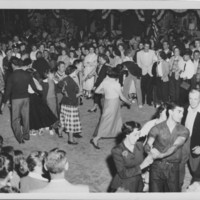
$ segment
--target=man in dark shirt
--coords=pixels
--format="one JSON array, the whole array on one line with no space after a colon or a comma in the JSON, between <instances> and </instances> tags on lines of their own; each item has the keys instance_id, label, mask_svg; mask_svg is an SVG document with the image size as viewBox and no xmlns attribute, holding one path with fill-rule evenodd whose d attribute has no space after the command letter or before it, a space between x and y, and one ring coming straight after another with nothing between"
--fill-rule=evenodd
<instances>
[{"instance_id":1,"label":"man in dark shirt","mask_svg":"<svg viewBox=\"0 0 200 200\"><path fill-rule=\"evenodd\" d=\"M2 111L5 104L8 100L11 100L12 108L11 112L12 118L12 125L13 131L18 142L20 143L24 143L24 140L29 140L30 137L29 132L29 101L28 86L31 85L32 89L37 92L37 89L33 80L30 74L22 69L21 70L22 63L21 65L21 60L15 57L14 56L11 60L12 67L14 71L8 78L5 92L5 96L3 102L2 109ZM22 131L21 129L21 125L23 126Z\"/></svg>"},{"instance_id":2,"label":"man in dark shirt","mask_svg":"<svg viewBox=\"0 0 200 200\"><path fill-rule=\"evenodd\" d=\"M98 76L94 85L93 91L94 90L99 87L99 86L103 81L106 78L108 69L110 68L108 64L109 63L109 59L107 55L104 54L100 54L99 57L99 62L100 64L96 72L97 72ZM96 112L98 105L102 114L103 109L102 106L102 101L101 103L102 98L102 94L96 94L95 92L94 97L94 104L92 108L87 111L90 112Z\"/></svg>"},{"instance_id":3,"label":"man in dark shirt","mask_svg":"<svg viewBox=\"0 0 200 200\"><path fill-rule=\"evenodd\" d=\"M182 157L182 147L185 142L189 136L189 130L180 124L183 114L184 108L172 103L167 105L166 115L167 113L168 118L167 120L153 127L150 131L148 140L145 146L145 150L147 153L151 152L153 156L154 161L150 169L150 182L149 184L150 188L150 192L180 192L181 190L179 182L179 167Z\"/></svg>"}]
</instances>

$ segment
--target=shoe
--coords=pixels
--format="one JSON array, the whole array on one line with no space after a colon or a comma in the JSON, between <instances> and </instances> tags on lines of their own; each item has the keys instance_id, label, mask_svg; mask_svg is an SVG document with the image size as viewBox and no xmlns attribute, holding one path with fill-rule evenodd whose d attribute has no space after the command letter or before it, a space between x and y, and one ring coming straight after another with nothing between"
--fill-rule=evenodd
<instances>
[{"instance_id":1,"label":"shoe","mask_svg":"<svg viewBox=\"0 0 200 200\"><path fill-rule=\"evenodd\" d=\"M73 145L77 145L79 143L77 142L68 141L68 144Z\"/></svg>"},{"instance_id":2,"label":"shoe","mask_svg":"<svg viewBox=\"0 0 200 200\"><path fill-rule=\"evenodd\" d=\"M89 109L88 112L92 113L90 112L96 112L97 110L97 108L93 109Z\"/></svg>"},{"instance_id":3,"label":"shoe","mask_svg":"<svg viewBox=\"0 0 200 200\"><path fill-rule=\"evenodd\" d=\"M94 148L99 150L101 148L99 146L94 143L93 139L91 139L90 142L93 146Z\"/></svg>"},{"instance_id":4,"label":"shoe","mask_svg":"<svg viewBox=\"0 0 200 200\"><path fill-rule=\"evenodd\" d=\"M83 136L78 133L79 134L74 134L74 137L78 138L82 138Z\"/></svg>"},{"instance_id":5,"label":"shoe","mask_svg":"<svg viewBox=\"0 0 200 200\"><path fill-rule=\"evenodd\" d=\"M18 143L20 144L24 144L25 143L23 139L22 138L21 142Z\"/></svg>"},{"instance_id":6,"label":"shoe","mask_svg":"<svg viewBox=\"0 0 200 200\"><path fill-rule=\"evenodd\" d=\"M62 134L58 134L59 139L60 138L63 138L63 135Z\"/></svg>"},{"instance_id":7,"label":"shoe","mask_svg":"<svg viewBox=\"0 0 200 200\"><path fill-rule=\"evenodd\" d=\"M83 100L84 99L80 98L79 103L79 105L83 105Z\"/></svg>"},{"instance_id":8,"label":"shoe","mask_svg":"<svg viewBox=\"0 0 200 200\"><path fill-rule=\"evenodd\" d=\"M54 135L54 131L52 130L50 130L49 133L50 135Z\"/></svg>"},{"instance_id":9,"label":"shoe","mask_svg":"<svg viewBox=\"0 0 200 200\"><path fill-rule=\"evenodd\" d=\"M125 108L130 109L131 107L131 106L125 103L122 103L121 107L127 107Z\"/></svg>"},{"instance_id":10,"label":"shoe","mask_svg":"<svg viewBox=\"0 0 200 200\"><path fill-rule=\"evenodd\" d=\"M39 132L35 130L31 130L29 133L29 135L34 136L36 136L38 133Z\"/></svg>"},{"instance_id":11,"label":"shoe","mask_svg":"<svg viewBox=\"0 0 200 200\"><path fill-rule=\"evenodd\" d=\"M142 105L137 106L141 109L142 107L143 109L143 105Z\"/></svg>"}]
</instances>

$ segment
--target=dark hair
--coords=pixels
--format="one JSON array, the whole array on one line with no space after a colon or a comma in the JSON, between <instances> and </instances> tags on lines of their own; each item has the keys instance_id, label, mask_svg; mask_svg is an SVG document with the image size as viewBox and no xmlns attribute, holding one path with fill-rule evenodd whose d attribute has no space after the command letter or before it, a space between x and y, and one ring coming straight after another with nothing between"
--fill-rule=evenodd
<instances>
[{"instance_id":1,"label":"dark hair","mask_svg":"<svg viewBox=\"0 0 200 200\"><path fill-rule=\"evenodd\" d=\"M111 78L115 78L115 79L119 78L119 76L120 74L118 69L116 68L114 68L110 67L109 69L108 67L107 75Z\"/></svg>"},{"instance_id":2,"label":"dark hair","mask_svg":"<svg viewBox=\"0 0 200 200\"><path fill-rule=\"evenodd\" d=\"M200 53L200 51L198 50L196 50L192 53L195 54L196 53Z\"/></svg>"},{"instance_id":3,"label":"dark hair","mask_svg":"<svg viewBox=\"0 0 200 200\"><path fill-rule=\"evenodd\" d=\"M18 165L19 165L20 160L24 157L23 152L20 150L14 150L14 160L15 166Z\"/></svg>"},{"instance_id":4,"label":"dark hair","mask_svg":"<svg viewBox=\"0 0 200 200\"><path fill-rule=\"evenodd\" d=\"M11 50L13 49L10 48L6 49L5 53L7 54L8 51L13 51Z\"/></svg>"},{"instance_id":5,"label":"dark hair","mask_svg":"<svg viewBox=\"0 0 200 200\"><path fill-rule=\"evenodd\" d=\"M159 54L160 57L164 60L168 59L167 58L167 56L165 52L163 51L162 50Z\"/></svg>"},{"instance_id":6,"label":"dark hair","mask_svg":"<svg viewBox=\"0 0 200 200\"><path fill-rule=\"evenodd\" d=\"M7 186L5 186L1 188L0 189L0 193L20 193L20 190L19 192L18 188L11 186L5 185Z\"/></svg>"},{"instance_id":7,"label":"dark hair","mask_svg":"<svg viewBox=\"0 0 200 200\"><path fill-rule=\"evenodd\" d=\"M151 45L150 41L145 39L143 44L145 45L146 44L150 45L148 46L151 47Z\"/></svg>"},{"instance_id":8,"label":"dark hair","mask_svg":"<svg viewBox=\"0 0 200 200\"><path fill-rule=\"evenodd\" d=\"M99 54L99 57L104 58L102 59L106 61L106 63L109 63L109 59L107 55L103 54Z\"/></svg>"},{"instance_id":9,"label":"dark hair","mask_svg":"<svg viewBox=\"0 0 200 200\"><path fill-rule=\"evenodd\" d=\"M117 66L115 68L117 69L118 73L121 73L124 68L123 62L122 64L117 64Z\"/></svg>"},{"instance_id":10,"label":"dark hair","mask_svg":"<svg viewBox=\"0 0 200 200\"><path fill-rule=\"evenodd\" d=\"M58 67L59 66L62 64L66 65L65 64L63 61L59 61L58 63Z\"/></svg>"},{"instance_id":11,"label":"dark hair","mask_svg":"<svg viewBox=\"0 0 200 200\"><path fill-rule=\"evenodd\" d=\"M122 43L120 43L116 46L119 48L119 46L122 46L125 51L127 48L126 44Z\"/></svg>"},{"instance_id":12,"label":"dark hair","mask_svg":"<svg viewBox=\"0 0 200 200\"><path fill-rule=\"evenodd\" d=\"M186 55L192 56L190 55L192 55L192 51L191 50L187 48L188 49L185 49L184 53L183 51L183 56Z\"/></svg>"},{"instance_id":13,"label":"dark hair","mask_svg":"<svg viewBox=\"0 0 200 200\"><path fill-rule=\"evenodd\" d=\"M156 119L160 118L161 113L167 108L167 105L165 103L161 103L161 105L157 108L155 113L152 118L152 119Z\"/></svg>"},{"instance_id":14,"label":"dark hair","mask_svg":"<svg viewBox=\"0 0 200 200\"><path fill-rule=\"evenodd\" d=\"M67 68L65 73L67 74L65 75L69 75L72 74L76 69L77 71L77 67L73 65L69 65Z\"/></svg>"},{"instance_id":15,"label":"dark hair","mask_svg":"<svg viewBox=\"0 0 200 200\"><path fill-rule=\"evenodd\" d=\"M165 39L162 43L162 44L167 43L169 46L169 42L166 40Z\"/></svg>"},{"instance_id":16,"label":"dark hair","mask_svg":"<svg viewBox=\"0 0 200 200\"><path fill-rule=\"evenodd\" d=\"M80 59L76 59L75 61L74 59L73 65L75 66L83 61Z\"/></svg>"},{"instance_id":17,"label":"dark hair","mask_svg":"<svg viewBox=\"0 0 200 200\"><path fill-rule=\"evenodd\" d=\"M77 56L76 51L74 50L70 50L69 53L72 52L74 54L74 58L78 57Z\"/></svg>"},{"instance_id":18,"label":"dark hair","mask_svg":"<svg viewBox=\"0 0 200 200\"><path fill-rule=\"evenodd\" d=\"M168 119L169 115L169 110L173 110L177 107L182 107L182 106L174 102L168 102L170 103L166 103L166 114Z\"/></svg>"},{"instance_id":19,"label":"dark hair","mask_svg":"<svg viewBox=\"0 0 200 200\"><path fill-rule=\"evenodd\" d=\"M48 155L45 160L45 164L46 168L49 172L53 174L57 174L63 172L65 168L65 166L67 162L67 156L66 152L57 148L53 149L48 153Z\"/></svg>"},{"instance_id":20,"label":"dark hair","mask_svg":"<svg viewBox=\"0 0 200 200\"><path fill-rule=\"evenodd\" d=\"M23 61L20 59L16 57L12 56L10 60L11 64L15 65L13 66L21 67L23 65Z\"/></svg>"},{"instance_id":21,"label":"dark hair","mask_svg":"<svg viewBox=\"0 0 200 200\"><path fill-rule=\"evenodd\" d=\"M114 47L113 52L116 56L121 56L121 51L120 53L119 49L115 48Z\"/></svg>"},{"instance_id":22,"label":"dark hair","mask_svg":"<svg viewBox=\"0 0 200 200\"><path fill-rule=\"evenodd\" d=\"M32 152L27 158L27 160L26 160L28 165L29 171L33 171L36 166L38 165L42 166L44 159L46 155L44 152L40 151L34 151L36 152Z\"/></svg>"},{"instance_id":23,"label":"dark hair","mask_svg":"<svg viewBox=\"0 0 200 200\"><path fill-rule=\"evenodd\" d=\"M130 49L126 49L124 53L125 56L131 55L129 54L133 51Z\"/></svg>"},{"instance_id":24,"label":"dark hair","mask_svg":"<svg viewBox=\"0 0 200 200\"><path fill-rule=\"evenodd\" d=\"M31 64L32 62L30 58L25 58L27 59L23 60L23 66L27 66Z\"/></svg>"},{"instance_id":25,"label":"dark hair","mask_svg":"<svg viewBox=\"0 0 200 200\"><path fill-rule=\"evenodd\" d=\"M0 134L0 143L3 143L4 140L2 136Z\"/></svg>"},{"instance_id":26,"label":"dark hair","mask_svg":"<svg viewBox=\"0 0 200 200\"><path fill-rule=\"evenodd\" d=\"M129 122L125 122L122 127L122 133L126 135L128 135L132 132L133 132L134 129L136 129L140 130L141 128L141 124L137 122L133 121L127 121Z\"/></svg>"},{"instance_id":27,"label":"dark hair","mask_svg":"<svg viewBox=\"0 0 200 200\"><path fill-rule=\"evenodd\" d=\"M4 153L5 154L0 154L0 178L3 179L7 177L10 171L11 173L13 170L13 157L11 155Z\"/></svg>"},{"instance_id":28,"label":"dark hair","mask_svg":"<svg viewBox=\"0 0 200 200\"><path fill-rule=\"evenodd\" d=\"M12 146L4 146L2 149L2 153L4 153L8 154L12 156L14 156L14 147Z\"/></svg>"},{"instance_id":29,"label":"dark hair","mask_svg":"<svg viewBox=\"0 0 200 200\"><path fill-rule=\"evenodd\" d=\"M43 56L41 51L37 51L36 55L36 59L39 54L41 58Z\"/></svg>"}]
</instances>

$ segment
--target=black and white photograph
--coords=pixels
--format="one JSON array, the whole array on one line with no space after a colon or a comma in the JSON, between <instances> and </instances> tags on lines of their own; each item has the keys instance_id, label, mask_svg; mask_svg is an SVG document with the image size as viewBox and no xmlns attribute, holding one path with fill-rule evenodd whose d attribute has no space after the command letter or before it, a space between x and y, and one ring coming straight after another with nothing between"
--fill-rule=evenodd
<instances>
[{"instance_id":1,"label":"black and white photograph","mask_svg":"<svg viewBox=\"0 0 200 200\"><path fill-rule=\"evenodd\" d=\"M53 199L163 199L191 198L196 199L200 190L200 3L196 1L147 1L129 0L120 1L110 0L95 1L76 0L72 1L54 0L6 1L0 0L0 158L0 198L25 199L32 198Z\"/></svg>"}]
</instances>

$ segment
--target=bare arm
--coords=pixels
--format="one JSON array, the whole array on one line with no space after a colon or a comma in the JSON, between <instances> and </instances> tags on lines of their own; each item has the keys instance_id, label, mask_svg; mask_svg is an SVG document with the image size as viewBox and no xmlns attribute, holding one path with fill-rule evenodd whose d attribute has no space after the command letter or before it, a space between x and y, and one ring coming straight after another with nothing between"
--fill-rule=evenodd
<instances>
[{"instance_id":1,"label":"bare arm","mask_svg":"<svg viewBox=\"0 0 200 200\"><path fill-rule=\"evenodd\" d=\"M176 152L178 148L179 148L185 143L186 139L187 138L179 136L175 141L173 145L165 152L164 153L160 153L155 157L153 158L156 159L161 159L169 156Z\"/></svg>"},{"instance_id":2,"label":"bare arm","mask_svg":"<svg viewBox=\"0 0 200 200\"><path fill-rule=\"evenodd\" d=\"M131 105L131 102L125 98L126 97L122 94L122 90L120 90L120 99L129 105Z\"/></svg>"}]
</instances>

